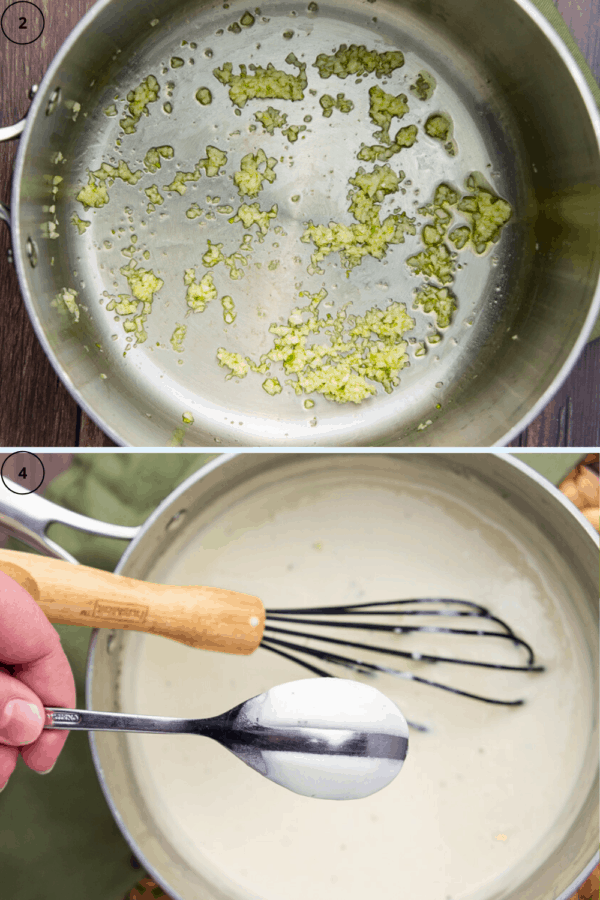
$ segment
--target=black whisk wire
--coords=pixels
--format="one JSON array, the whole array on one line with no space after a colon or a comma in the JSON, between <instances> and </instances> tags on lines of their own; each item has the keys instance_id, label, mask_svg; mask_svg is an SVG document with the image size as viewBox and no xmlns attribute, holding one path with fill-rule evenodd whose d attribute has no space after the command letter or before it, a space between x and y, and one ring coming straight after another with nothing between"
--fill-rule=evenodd
<instances>
[{"instance_id":1,"label":"black whisk wire","mask_svg":"<svg viewBox=\"0 0 600 900\"><path fill-rule=\"evenodd\" d=\"M324 677L333 677L330 673L307 662L297 658L297 656L291 654L277 647L267 644L260 645L276 654L300 665L317 675ZM430 728L414 721L407 720L407 724L414 730L422 732L428 732Z\"/></svg>"},{"instance_id":2,"label":"black whisk wire","mask_svg":"<svg viewBox=\"0 0 600 900\"><path fill-rule=\"evenodd\" d=\"M364 674L384 673L441 689L455 694L495 705L518 706L523 704L523 700L501 700L466 691L401 670L338 654L326 649L303 646L295 642L289 642L278 635L380 653L421 662L436 663L442 662L483 668L527 672L542 672L544 667L536 664L532 647L515 634L509 625L479 604L469 601L440 598L421 598L408 600L380 601L324 607L267 610L267 622L261 646L295 662L317 675L332 677L330 673L303 659L299 654L315 658L322 662L340 666ZM321 627L340 627L398 634L421 633L468 635L505 639L526 650L529 658L525 666L511 665L400 650L396 648L377 647L370 645L272 625L269 622L309 625ZM341 621L306 617L326 615L343 616L347 615L360 616L388 615L394 606L393 612L401 616L442 616L482 618L501 627L503 631L474 630L433 626L415 626ZM422 605L466 606L470 609L435 610L431 609L406 610L398 607Z\"/></svg>"}]
</instances>

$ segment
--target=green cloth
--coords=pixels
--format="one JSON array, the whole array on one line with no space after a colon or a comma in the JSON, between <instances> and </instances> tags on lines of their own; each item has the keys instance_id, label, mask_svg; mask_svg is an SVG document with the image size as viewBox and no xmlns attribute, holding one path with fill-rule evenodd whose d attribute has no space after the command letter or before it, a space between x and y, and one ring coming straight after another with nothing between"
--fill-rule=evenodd
<instances>
[{"instance_id":1,"label":"green cloth","mask_svg":"<svg viewBox=\"0 0 600 900\"><path fill-rule=\"evenodd\" d=\"M0 895L11 900L72 900L120 900L142 875L130 865L131 852L114 821L100 789L91 758L87 733L75 732L70 735L53 772L43 779L20 762L0 800ZM140 525L166 495L213 456L202 454L146 454L129 452L116 454L91 453L75 455L71 468L53 481L44 496L75 511L116 524ZM82 563L113 570L123 550L125 543L78 533L63 526L52 526L52 535ZM74 626L56 626L75 675L78 706L83 707L87 655L91 629ZM580 454L567 453L519 454L520 458L557 485L580 460Z\"/></svg>"},{"instance_id":2,"label":"green cloth","mask_svg":"<svg viewBox=\"0 0 600 900\"><path fill-rule=\"evenodd\" d=\"M0 798L0 896L12 900L120 900L143 874L131 866L131 851L113 819L100 787L92 761L87 732L71 733L52 773L41 777L26 767L21 760ZM118 525L140 525L167 494L212 457L206 454L93 454L76 455L70 468L52 482L44 496L75 511ZM87 535L56 524L49 529L49 536L75 556L81 563L113 571L126 546L126 542ZM85 707L85 675L91 628L56 625L75 677L78 707ZM12 548L26 550L26 546L13 541Z\"/></svg>"},{"instance_id":3,"label":"green cloth","mask_svg":"<svg viewBox=\"0 0 600 900\"><path fill-rule=\"evenodd\" d=\"M526 463L554 484L558 486L571 471L578 465L583 456L579 453L566 452L557 453L517 453L511 454L515 457Z\"/></svg>"}]
</instances>

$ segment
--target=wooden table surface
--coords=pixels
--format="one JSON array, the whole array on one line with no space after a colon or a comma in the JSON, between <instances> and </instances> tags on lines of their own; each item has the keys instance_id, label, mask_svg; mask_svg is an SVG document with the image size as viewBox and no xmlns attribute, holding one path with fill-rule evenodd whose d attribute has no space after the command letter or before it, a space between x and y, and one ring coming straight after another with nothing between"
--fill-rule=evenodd
<instances>
[{"instance_id":1,"label":"wooden table surface","mask_svg":"<svg viewBox=\"0 0 600 900\"><path fill-rule=\"evenodd\" d=\"M35 336L20 295L15 269L8 261L9 231L0 221L0 348L0 383L2 387L2 401L0 405L0 447L105 447L114 445L77 405L57 377ZM512 446L559 446L595 447L600 445L600 338L588 346L561 390L527 429L512 442ZM39 83L52 59L75 24L93 4L93 0L35 0L46 19L46 27L40 39L28 45L14 45L0 33L0 126L13 124L26 114L29 104L28 93L32 84ZM597 79L600 80L600 0L555 0ZM11 174L18 141L0 144L0 200L9 205ZM3 0L0 8L4 9L12 0Z\"/></svg>"}]
</instances>

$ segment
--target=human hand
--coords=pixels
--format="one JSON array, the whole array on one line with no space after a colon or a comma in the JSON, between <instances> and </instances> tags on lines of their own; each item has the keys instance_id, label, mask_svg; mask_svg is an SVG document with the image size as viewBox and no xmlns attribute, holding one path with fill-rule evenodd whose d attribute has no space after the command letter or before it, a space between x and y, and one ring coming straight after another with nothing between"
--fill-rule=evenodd
<instances>
[{"instance_id":1,"label":"human hand","mask_svg":"<svg viewBox=\"0 0 600 900\"><path fill-rule=\"evenodd\" d=\"M68 735L61 731L43 731L44 717L43 706L73 708L76 704L75 684L71 668L62 648L59 636L31 595L14 580L0 571L0 791L4 788L16 765L19 753L30 770L45 774L53 767Z\"/></svg>"}]
</instances>

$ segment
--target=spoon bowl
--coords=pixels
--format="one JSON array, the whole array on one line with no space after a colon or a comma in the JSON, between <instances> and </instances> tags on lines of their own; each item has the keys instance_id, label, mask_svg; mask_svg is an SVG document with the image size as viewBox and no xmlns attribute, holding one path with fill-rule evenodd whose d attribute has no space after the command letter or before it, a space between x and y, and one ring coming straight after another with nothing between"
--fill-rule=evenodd
<instances>
[{"instance_id":1,"label":"spoon bowl","mask_svg":"<svg viewBox=\"0 0 600 900\"><path fill-rule=\"evenodd\" d=\"M296 793L314 798L345 800L366 797L386 787L401 770L408 748L408 724L395 704L375 688L351 680L332 678L310 678L279 685L215 717L204 719L173 718L45 707L45 729L194 734L212 738L266 778Z\"/></svg>"}]
</instances>

